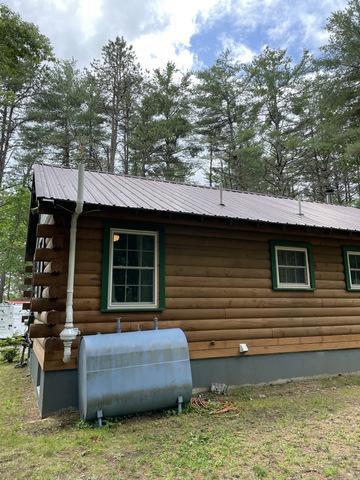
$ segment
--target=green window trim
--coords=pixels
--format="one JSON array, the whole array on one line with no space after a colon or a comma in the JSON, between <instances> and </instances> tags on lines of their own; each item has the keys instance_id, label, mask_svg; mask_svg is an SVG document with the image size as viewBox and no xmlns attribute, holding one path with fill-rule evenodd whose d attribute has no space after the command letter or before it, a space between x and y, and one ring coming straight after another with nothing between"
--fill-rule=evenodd
<instances>
[{"instance_id":1,"label":"green window trim","mask_svg":"<svg viewBox=\"0 0 360 480\"><path fill-rule=\"evenodd\" d=\"M130 312L145 311L158 312L164 310L165 306L165 234L163 225L126 222L122 223L109 223L105 224L104 229L102 260L102 273L101 296L101 311L110 313L119 312ZM109 292L110 251L110 235L112 230L131 230L140 232L145 231L157 233L158 237L158 281L157 285L158 293L157 304L154 306L150 305L141 305L132 307L126 306L109 306L108 302Z\"/></svg>"},{"instance_id":2,"label":"green window trim","mask_svg":"<svg viewBox=\"0 0 360 480\"><path fill-rule=\"evenodd\" d=\"M349 257L349 253L351 252L358 253L360 256L360 246L357 246L347 245L342 247L343 259L346 289L349 292L360 293L360 286L356 287L352 286L350 270Z\"/></svg>"},{"instance_id":3,"label":"green window trim","mask_svg":"<svg viewBox=\"0 0 360 480\"><path fill-rule=\"evenodd\" d=\"M276 291L314 291L316 288L315 275L314 262L313 249L311 244L306 242L291 241L279 240L272 240L269 242L270 248L271 269L272 283L272 289ZM276 253L276 247L293 247L297 248L306 249L307 255L308 264L309 282L309 286L296 286L292 287L286 286L282 286L278 284L277 264Z\"/></svg>"}]
</instances>

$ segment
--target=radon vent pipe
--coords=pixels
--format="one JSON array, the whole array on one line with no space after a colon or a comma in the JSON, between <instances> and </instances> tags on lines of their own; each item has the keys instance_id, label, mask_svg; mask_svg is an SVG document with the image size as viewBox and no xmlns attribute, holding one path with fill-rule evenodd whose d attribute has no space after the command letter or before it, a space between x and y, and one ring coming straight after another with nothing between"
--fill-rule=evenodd
<instances>
[{"instance_id":1,"label":"radon vent pipe","mask_svg":"<svg viewBox=\"0 0 360 480\"><path fill-rule=\"evenodd\" d=\"M71 356L71 347L72 343L81 332L73 325L73 302L74 282L75 260L77 226L78 216L83 212L84 182L84 176L85 170L83 164L79 164L78 173L78 182L76 207L71 219L68 267L67 287L66 308L66 318L64 328L60 334L60 337L64 345L63 363L69 363Z\"/></svg>"},{"instance_id":2,"label":"radon vent pipe","mask_svg":"<svg viewBox=\"0 0 360 480\"><path fill-rule=\"evenodd\" d=\"M219 189L220 200L219 203L221 206L225 206L224 202L223 201L223 186L222 182L220 182Z\"/></svg>"},{"instance_id":3,"label":"radon vent pipe","mask_svg":"<svg viewBox=\"0 0 360 480\"><path fill-rule=\"evenodd\" d=\"M298 214L299 216L303 216L304 214L303 215L302 204L302 196L303 195L299 194L298 199Z\"/></svg>"}]
</instances>

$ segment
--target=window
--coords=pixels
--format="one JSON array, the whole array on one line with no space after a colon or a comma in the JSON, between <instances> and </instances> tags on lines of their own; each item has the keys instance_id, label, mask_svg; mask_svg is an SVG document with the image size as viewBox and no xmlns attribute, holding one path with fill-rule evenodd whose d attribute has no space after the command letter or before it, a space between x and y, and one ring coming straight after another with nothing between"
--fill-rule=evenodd
<instances>
[{"instance_id":1,"label":"window","mask_svg":"<svg viewBox=\"0 0 360 480\"><path fill-rule=\"evenodd\" d=\"M102 298L102 310L144 310L161 308L163 296L163 263L160 258L160 243L163 248L162 236L160 231L117 228L107 228L105 233L104 246Z\"/></svg>"},{"instance_id":2,"label":"window","mask_svg":"<svg viewBox=\"0 0 360 480\"><path fill-rule=\"evenodd\" d=\"M346 287L348 291L360 291L360 247L355 247L347 246L343 247L344 267L345 271Z\"/></svg>"},{"instance_id":3,"label":"window","mask_svg":"<svg viewBox=\"0 0 360 480\"><path fill-rule=\"evenodd\" d=\"M304 243L294 242L274 241L270 243L271 251L272 273L272 279L273 289L277 290L282 289L288 290L292 289L311 290L315 290L315 283L312 250L311 245Z\"/></svg>"}]
</instances>

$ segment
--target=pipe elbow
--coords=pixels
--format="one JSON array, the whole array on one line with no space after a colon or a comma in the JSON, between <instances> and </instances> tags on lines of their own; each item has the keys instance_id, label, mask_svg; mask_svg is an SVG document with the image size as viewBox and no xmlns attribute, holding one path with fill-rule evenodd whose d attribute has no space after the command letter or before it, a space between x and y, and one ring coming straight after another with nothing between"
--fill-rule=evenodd
<instances>
[{"instance_id":1,"label":"pipe elbow","mask_svg":"<svg viewBox=\"0 0 360 480\"><path fill-rule=\"evenodd\" d=\"M73 342L81 332L76 327L70 326L65 326L65 327L60 334L60 338L63 342L64 347L63 360L64 363L69 363L71 358L71 347Z\"/></svg>"}]
</instances>

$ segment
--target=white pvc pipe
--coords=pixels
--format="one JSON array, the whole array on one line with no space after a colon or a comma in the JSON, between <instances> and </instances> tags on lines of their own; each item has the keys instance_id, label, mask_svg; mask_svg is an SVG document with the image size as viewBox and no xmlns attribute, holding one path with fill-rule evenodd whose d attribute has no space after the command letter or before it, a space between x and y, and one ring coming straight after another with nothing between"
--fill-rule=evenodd
<instances>
[{"instance_id":1,"label":"white pvc pipe","mask_svg":"<svg viewBox=\"0 0 360 480\"><path fill-rule=\"evenodd\" d=\"M302 196L303 195L299 194L298 199L298 215L302 216L303 215L302 206Z\"/></svg>"},{"instance_id":2,"label":"white pvc pipe","mask_svg":"<svg viewBox=\"0 0 360 480\"><path fill-rule=\"evenodd\" d=\"M60 334L60 337L64 345L63 363L69 363L71 356L71 347L72 343L81 332L73 325L73 303L74 283L75 261L77 226L78 217L83 212L84 182L84 176L85 170L83 164L80 164L78 170L78 179L77 200L76 207L71 219L68 266L67 288L66 307L66 318L64 328Z\"/></svg>"},{"instance_id":3,"label":"white pvc pipe","mask_svg":"<svg viewBox=\"0 0 360 480\"><path fill-rule=\"evenodd\" d=\"M219 204L222 206L224 206L223 199L223 185L221 181L219 187L220 200Z\"/></svg>"}]
</instances>

